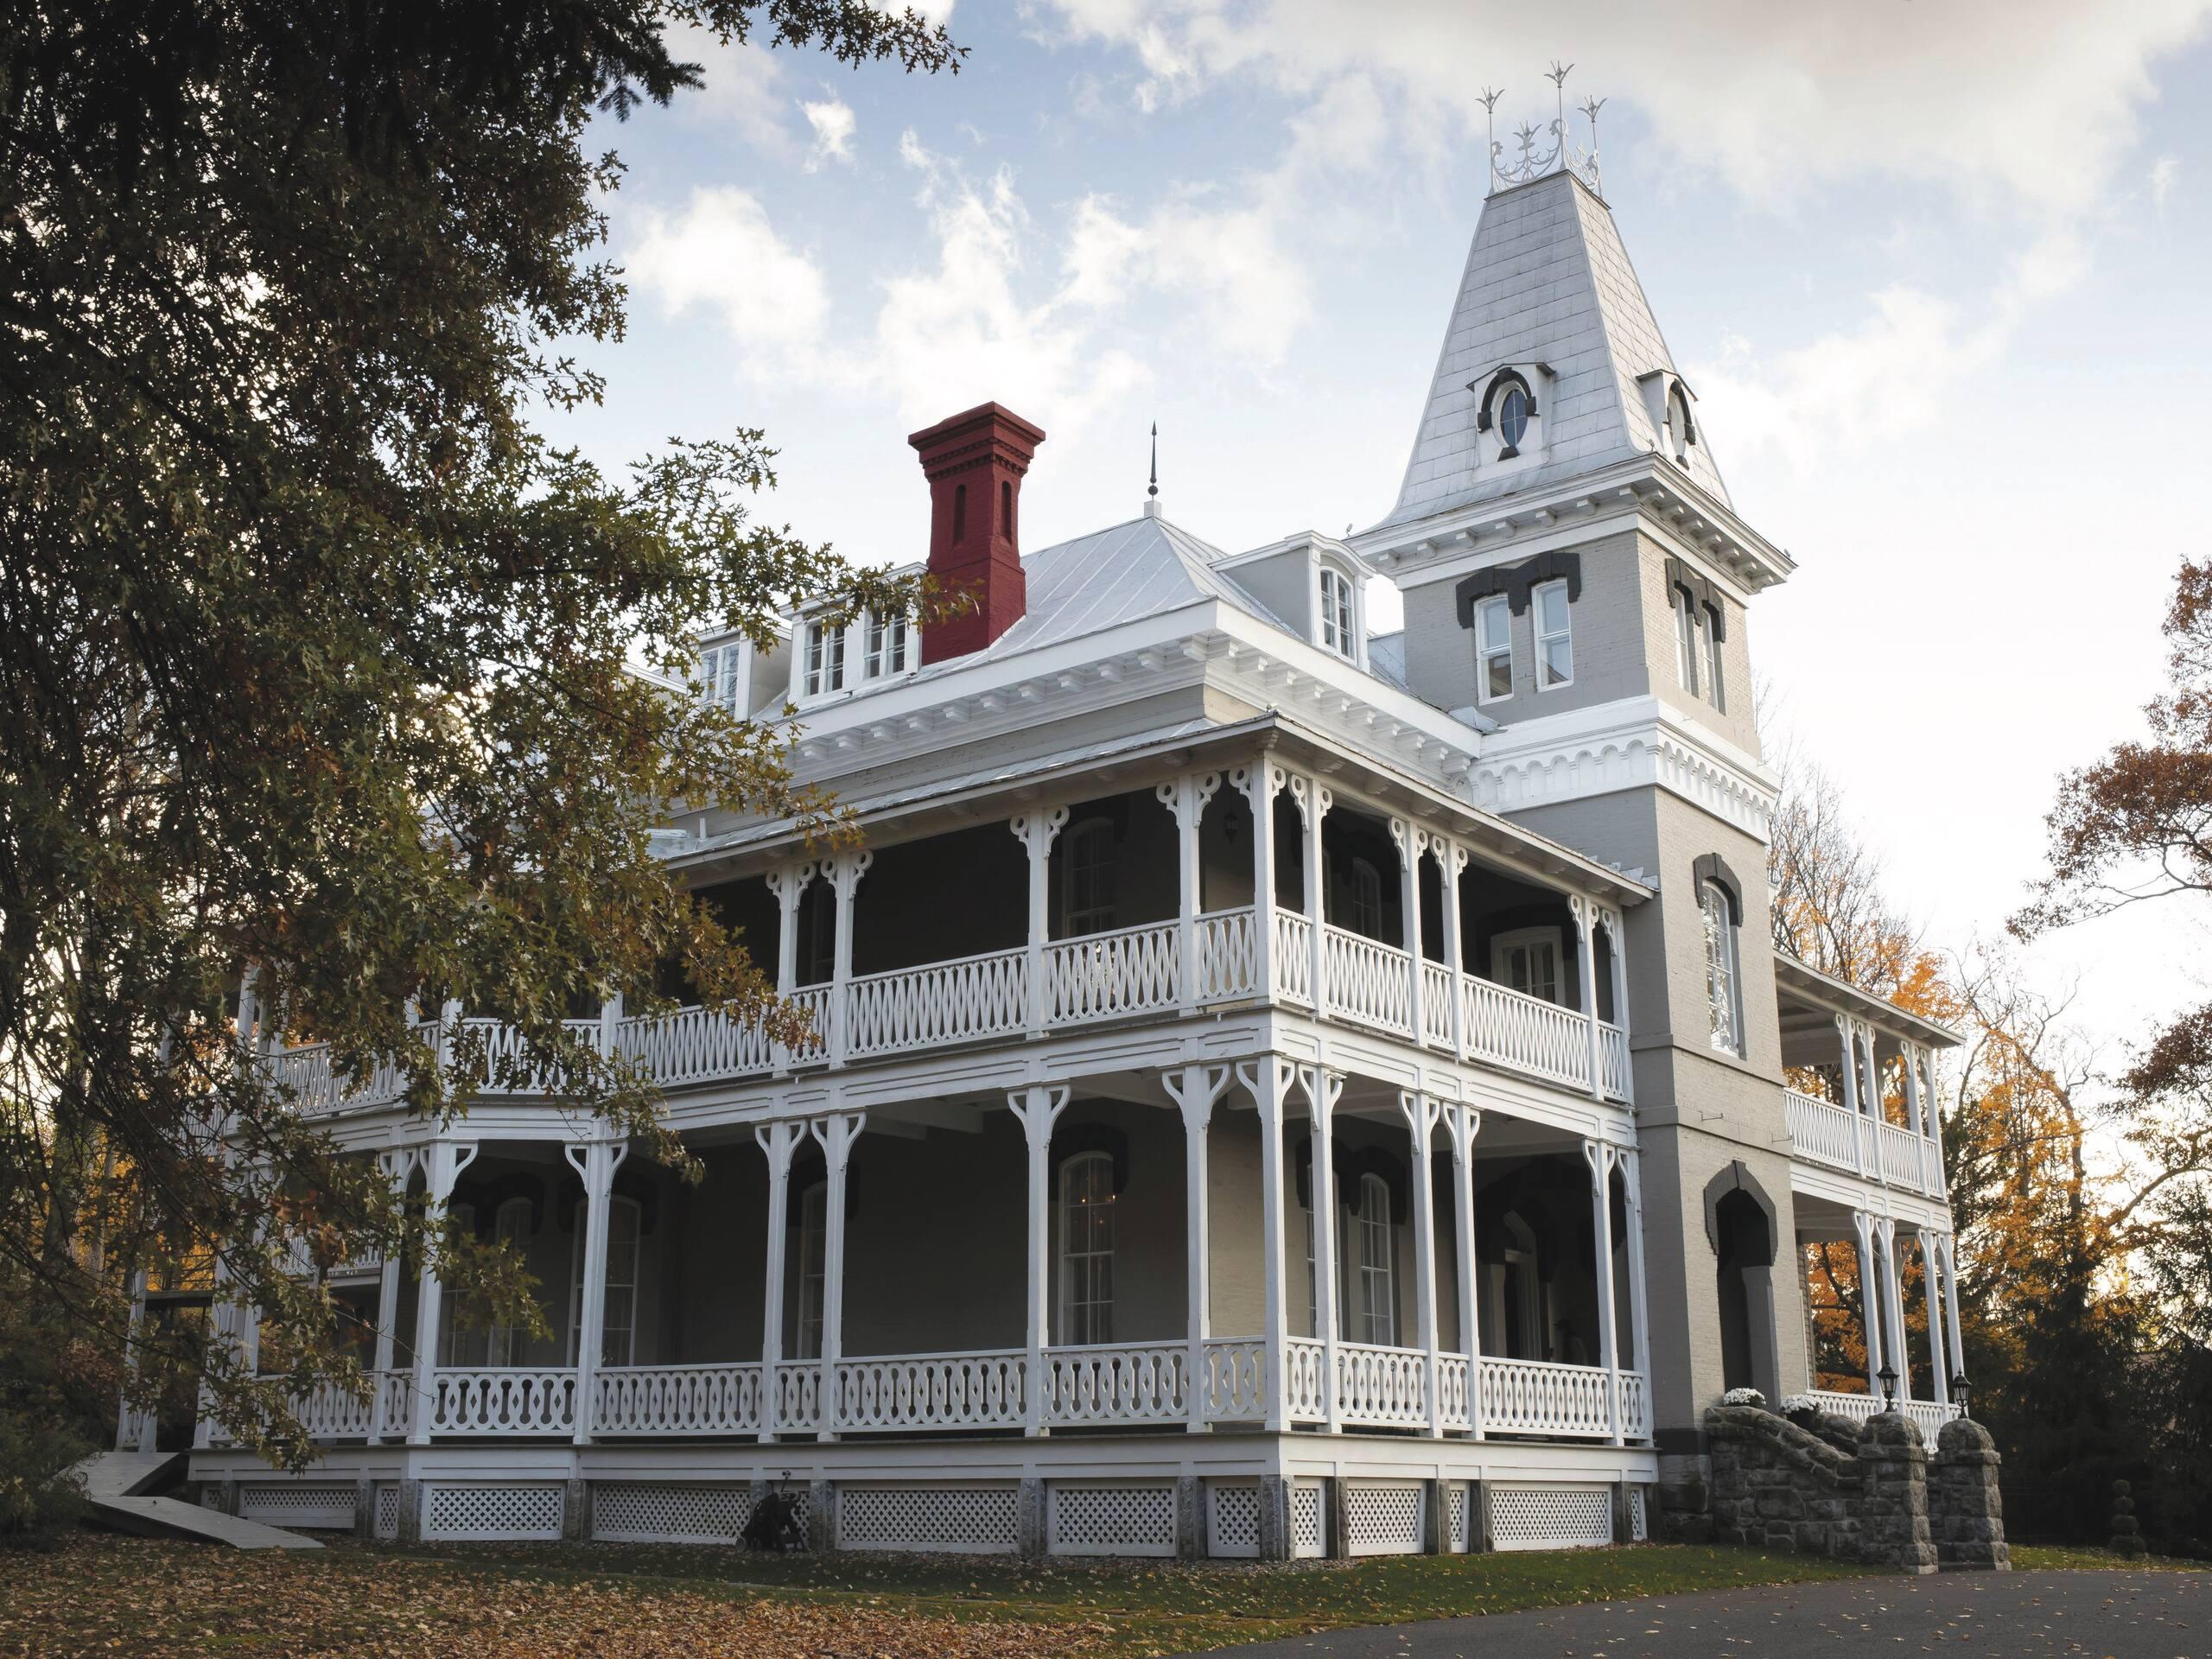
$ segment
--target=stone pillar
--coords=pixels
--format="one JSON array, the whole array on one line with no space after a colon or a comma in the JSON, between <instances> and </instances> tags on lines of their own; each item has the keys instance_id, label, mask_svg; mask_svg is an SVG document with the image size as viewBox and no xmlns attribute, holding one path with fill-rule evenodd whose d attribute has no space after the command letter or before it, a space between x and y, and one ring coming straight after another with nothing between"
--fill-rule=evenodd
<instances>
[{"instance_id":1,"label":"stone pillar","mask_svg":"<svg viewBox=\"0 0 2212 1659\"><path fill-rule=\"evenodd\" d=\"M1897 1412L1885 1412L1870 1418L1860 1431L1857 1456L1861 1481L1860 1505L1862 1548L1866 1560L1916 1575L1936 1571L1938 1555L1931 1541L1928 1501L1928 1459L1917 1429L1910 1420Z\"/></svg>"},{"instance_id":2,"label":"stone pillar","mask_svg":"<svg viewBox=\"0 0 2212 1659\"><path fill-rule=\"evenodd\" d=\"M1044 1418L1045 1351L1049 1340L1050 1268L1050 1143L1053 1127L1071 1096L1068 1085L1038 1085L1007 1095L1008 1106L1024 1128L1027 1146L1027 1296L1026 1300L1027 1355L1025 1376L1026 1433L1033 1438L1046 1433Z\"/></svg>"},{"instance_id":3,"label":"stone pillar","mask_svg":"<svg viewBox=\"0 0 2212 1659\"><path fill-rule=\"evenodd\" d=\"M827 1554L836 1550L836 1488L830 1479L818 1477L809 1484L805 1497L807 1506L806 1526L807 1548L812 1552ZM829 1419L831 1407L825 1397L823 1408L826 1422ZM825 1316L825 1345L829 1324Z\"/></svg>"},{"instance_id":4,"label":"stone pillar","mask_svg":"<svg viewBox=\"0 0 2212 1659\"><path fill-rule=\"evenodd\" d=\"M1259 1506L1260 1560L1278 1561L1291 1559L1293 1549L1290 1515L1291 1478L1281 1474L1262 1474L1257 1482Z\"/></svg>"},{"instance_id":5,"label":"stone pillar","mask_svg":"<svg viewBox=\"0 0 2212 1659\"><path fill-rule=\"evenodd\" d=\"M1330 1560L1345 1560L1350 1558L1349 1541L1347 1482L1341 1474L1329 1477L1324 1483L1324 1504L1325 1518L1325 1554Z\"/></svg>"},{"instance_id":6,"label":"stone pillar","mask_svg":"<svg viewBox=\"0 0 2212 1659\"><path fill-rule=\"evenodd\" d=\"M1188 1474L1179 1477L1176 1484L1176 1554L1179 1560L1194 1561L1205 1559L1208 1552L1205 1491L1202 1478Z\"/></svg>"},{"instance_id":7,"label":"stone pillar","mask_svg":"<svg viewBox=\"0 0 2212 1659\"><path fill-rule=\"evenodd\" d=\"M1448 1484L1441 1478L1424 1478L1422 1484L1424 1522L1421 1553L1428 1554L1450 1554Z\"/></svg>"},{"instance_id":8,"label":"stone pillar","mask_svg":"<svg viewBox=\"0 0 2212 1659\"><path fill-rule=\"evenodd\" d=\"M418 1478L403 1478L398 1484L397 1541L404 1545L416 1545L423 1541L423 1509L426 1497L425 1484Z\"/></svg>"},{"instance_id":9,"label":"stone pillar","mask_svg":"<svg viewBox=\"0 0 2212 1659\"><path fill-rule=\"evenodd\" d=\"M1962 1418L1946 1423L1938 1436L1937 1449L1929 1465L1928 1497L1930 1534L1942 1569L2010 1570L2009 1548L2005 1537L1999 1484L2000 1459L1986 1428Z\"/></svg>"},{"instance_id":10,"label":"stone pillar","mask_svg":"<svg viewBox=\"0 0 2212 1659\"><path fill-rule=\"evenodd\" d=\"M1025 1560L1042 1561L1049 1551L1048 1496L1046 1481L1034 1476L1024 1476L1018 1484L1017 1547L1020 1557Z\"/></svg>"},{"instance_id":11,"label":"stone pillar","mask_svg":"<svg viewBox=\"0 0 2212 1659\"><path fill-rule=\"evenodd\" d=\"M591 1498L590 1482L581 1477L572 1477L567 1480L563 1514L562 1537L567 1542L586 1542L591 1535Z\"/></svg>"}]
</instances>

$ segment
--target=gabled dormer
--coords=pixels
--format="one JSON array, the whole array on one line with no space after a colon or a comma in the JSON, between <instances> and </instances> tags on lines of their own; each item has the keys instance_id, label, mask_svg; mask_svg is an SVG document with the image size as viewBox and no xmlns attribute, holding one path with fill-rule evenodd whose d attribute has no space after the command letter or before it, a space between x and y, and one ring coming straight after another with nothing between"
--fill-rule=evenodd
<instances>
[{"instance_id":1,"label":"gabled dormer","mask_svg":"<svg viewBox=\"0 0 2212 1659\"><path fill-rule=\"evenodd\" d=\"M1218 562L1213 568L1266 609L1268 613L1311 644L1363 669L1369 667L1367 582L1375 573L1370 564L1347 543L1309 531Z\"/></svg>"}]
</instances>

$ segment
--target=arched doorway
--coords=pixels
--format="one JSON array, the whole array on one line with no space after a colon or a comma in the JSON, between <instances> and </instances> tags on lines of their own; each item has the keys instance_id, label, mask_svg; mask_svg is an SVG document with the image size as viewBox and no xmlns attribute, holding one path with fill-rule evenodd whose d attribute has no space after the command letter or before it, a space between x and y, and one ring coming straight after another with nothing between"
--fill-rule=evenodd
<instances>
[{"instance_id":1,"label":"arched doorway","mask_svg":"<svg viewBox=\"0 0 2212 1659\"><path fill-rule=\"evenodd\" d=\"M1776 1231L1772 1214L1757 1185L1738 1163L1717 1176L1706 1192L1708 1233L1715 1255L1714 1278L1724 1389L1756 1388L1773 1400L1778 1394L1778 1370L1772 1281Z\"/></svg>"}]
</instances>

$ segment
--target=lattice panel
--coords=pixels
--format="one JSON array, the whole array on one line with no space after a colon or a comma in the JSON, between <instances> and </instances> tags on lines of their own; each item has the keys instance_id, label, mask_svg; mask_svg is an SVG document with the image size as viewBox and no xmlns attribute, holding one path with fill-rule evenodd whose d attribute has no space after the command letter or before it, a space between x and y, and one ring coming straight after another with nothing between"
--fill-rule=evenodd
<instances>
[{"instance_id":1,"label":"lattice panel","mask_svg":"<svg viewBox=\"0 0 2212 1659\"><path fill-rule=\"evenodd\" d=\"M1176 1508L1174 1487L1164 1484L1099 1485L1054 1483L1049 1497L1048 1546L1052 1553L1071 1554L1173 1556L1176 1543Z\"/></svg>"},{"instance_id":2,"label":"lattice panel","mask_svg":"<svg viewBox=\"0 0 2212 1659\"><path fill-rule=\"evenodd\" d=\"M372 1534L378 1541L396 1541L399 1535L401 1490L397 1483L378 1483L373 1489L372 1517Z\"/></svg>"},{"instance_id":3,"label":"lattice panel","mask_svg":"<svg viewBox=\"0 0 2212 1659\"><path fill-rule=\"evenodd\" d=\"M240 1488L238 1517L276 1527L312 1529L350 1529L354 1523L356 1489L353 1484L255 1484Z\"/></svg>"},{"instance_id":4,"label":"lattice panel","mask_svg":"<svg viewBox=\"0 0 2212 1659\"><path fill-rule=\"evenodd\" d=\"M1628 1506L1630 1536L1631 1541L1639 1542L1647 1541L1649 1537L1648 1496L1646 1488L1639 1485L1630 1487Z\"/></svg>"},{"instance_id":5,"label":"lattice panel","mask_svg":"<svg viewBox=\"0 0 2212 1659\"><path fill-rule=\"evenodd\" d=\"M562 1536L565 1491L562 1484L491 1485L432 1485L429 1490L424 1537L440 1541L555 1541Z\"/></svg>"},{"instance_id":6,"label":"lattice panel","mask_svg":"<svg viewBox=\"0 0 2212 1659\"><path fill-rule=\"evenodd\" d=\"M1216 1558L1256 1558L1260 1552L1260 1496L1257 1483L1210 1481L1206 1484L1207 1554Z\"/></svg>"},{"instance_id":7,"label":"lattice panel","mask_svg":"<svg viewBox=\"0 0 2212 1659\"><path fill-rule=\"evenodd\" d=\"M1019 1491L1013 1485L848 1485L839 1488L836 1509L837 1547L855 1550L882 1549L959 1553L1003 1553L1015 1549L1019 1535Z\"/></svg>"},{"instance_id":8,"label":"lattice panel","mask_svg":"<svg viewBox=\"0 0 2212 1659\"><path fill-rule=\"evenodd\" d=\"M1612 1492L1605 1486L1494 1487L1490 1500L1491 1530L1494 1546L1500 1550L1602 1546L1612 1542Z\"/></svg>"},{"instance_id":9,"label":"lattice panel","mask_svg":"<svg viewBox=\"0 0 2212 1659\"><path fill-rule=\"evenodd\" d=\"M1465 1553L1469 1549L1471 1516L1471 1490L1465 1482L1452 1482L1447 1488L1447 1522L1449 1548L1454 1553Z\"/></svg>"},{"instance_id":10,"label":"lattice panel","mask_svg":"<svg viewBox=\"0 0 2212 1659\"><path fill-rule=\"evenodd\" d=\"M804 1483L772 1483L772 1490L790 1500L798 1536L798 1548L811 1549L813 1541L813 1506L810 1489Z\"/></svg>"},{"instance_id":11,"label":"lattice panel","mask_svg":"<svg viewBox=\"0 0 2212 1659\"><path fill-rule=\"evenodd\" d=\"M1301 1557L1319 1557L1325 1554L1325 1488L1318 1483L1304 1482L1294 1484L1291 1495L1292 1554Z\"/></svg>"},{"instance_id":12,"label":"lattice panel","mask_svg":"<svg viewBox=\"0 0 2212 1659\"><path fill-rule=\"evenodd\" d=\"M594 1484L593 1537L607 1541L737 1543L754 1507L749 1484L613 1482Z\"/></svg>"},{"instance_id":13,"label":"lattice panel","mask_svg":"<svg viewBox=\"0 0 2212 1659\"><path fill-rule=\"evenodd\" d=\"M224 1490L219 1483L209 1482L202 1487L200 1497L200 1507L220 1511L224 1503Z\"/></svg>"},{"instance_id":14,"label":"lattice panel","mask_svg":"<svg viewBox=\"0 0 2212 1659\"><path fill-rule=\"evenodd\" d=\"M1420 1482L1363 1482L1348 1484L1344 1503L1347 1552L1353 1555L1421 1552L1424 1541L1424 1488Z\"/></svg>"}]
</instances>

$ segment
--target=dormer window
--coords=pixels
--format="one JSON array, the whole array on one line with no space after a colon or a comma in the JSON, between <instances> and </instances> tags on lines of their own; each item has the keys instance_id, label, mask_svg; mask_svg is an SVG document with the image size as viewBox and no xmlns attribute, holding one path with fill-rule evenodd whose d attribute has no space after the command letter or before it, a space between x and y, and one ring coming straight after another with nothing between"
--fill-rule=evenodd
<instances>
[{"instance_id":1,"label":"dormer window","mask_svg":"<svg viewBox=\"0 0 2212 1659\"><path fill-rule=\"evenodd\" d=\"M1354 596L1351 581L1342 571L1325 566L1319 572L1320 642L1325 648L1347 658L1357 657Z\"/></svg>"},{"instance_id":2,"label":"dormer window","mask_svg":"<svg viewBox=\"0 0 2212 1659\"><path fill-rule=\"evenodd\" d=\"M804 667L802 694L810 698L829 695L843 690L845 683L844 630L822 621L814 620L804 624L803 655Z\"/></svg>"},{"instance_id":3,"label":"dormer window","mask_svg":"<svg viewBox=\"0 0 2212 1659\"><path fill-rule=\"evenodd\" d=\"M746 645L741 642L708 649L702 655L699 677L706 702L741 718L749 712L745 680L748 677Z\"/></svg>"},{"instance_id":4,"label":"dormer window","mask_svg":"<svg viewBox=\"0 0 2212 1659\"><path fill-rule=\"evenodd\" d=\"M1524 391L1516 385L1509 388L1499 400L1497 410L1497 425L1500 436L1507 451L1516 451L1526 433L1529 416L1529 401Z\"/></svg>"},{"instance_id":5,"label":"dormer window","mask_svg":"<svg viewBox=\"0 0 2212 1659\"><path fill-rule=\"evenodd\" d=\"M1695 430L1685 391L1679 381L1669 387L1667 400L1667 437L1669 447L1678 463L1687 464L1687 451L1695 442Z\"/></svg>"},{"instance_id":6,"label":"dormer window","mask_svg":"<svg viewBox=\"0 0 2212 1659\"><path fill-rule=\"evenodd\" d=\"M909 660L909 626L906 617L880 618L871 614L866 618L863 672L866 678L873 680L905 674Z\"/></svg>"}]
</instances>

